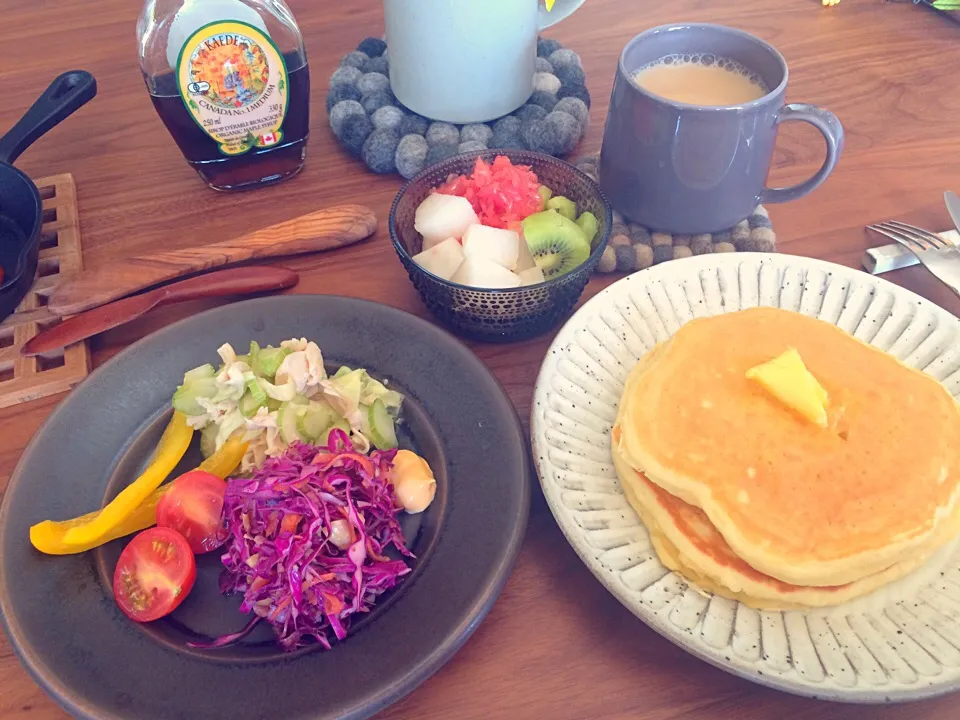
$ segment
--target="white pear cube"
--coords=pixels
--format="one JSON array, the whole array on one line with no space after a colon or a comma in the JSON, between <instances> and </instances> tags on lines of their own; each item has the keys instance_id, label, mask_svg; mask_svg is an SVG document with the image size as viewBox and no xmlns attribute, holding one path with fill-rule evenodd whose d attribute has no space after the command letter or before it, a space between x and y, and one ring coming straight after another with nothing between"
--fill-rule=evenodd
<instances>
[{"instance_id":1,"label":"white pear cube","mask_svg":"<svg viewBox=\"0 0 960 720\"><path fill-rule=\"evenodd\" d=\"M533 269L538 267L526 241L521 232L519 240L519 247L517 264L515 270L518 274L525 270Z\"/></svg>"},{"instance_id":2,"label":"white pear cube","mask_svg":"<svg viewBox=\"0 0 960 720\"><path fill-rule=\"evenodd\" d=\"M518 275L521 281L521 285L525 286L537 284L544 282L545 278L542 270L537 266L519 272Z\"/></svg>"},{"instance_id":3,"label":"white pear cube","mask_svg":"<svg viewBox=\"0 0 960 720\"><path fill-rule=\"evenodd\" d=\"M451 237L460 239L470 225L477 224L479 220L469 201L462 197L432 193L418 207L415 213L414 228L424 237L425 247L437 244Z\"/></svg>"},{"instance_id":4,"label":"white pear cube","mask_svg":"<svg viewBox=\"0 0 960 720\"><path fill-rule=\"evenodd\" d=\"M422 245L422 251L426 251L432 248L448 239L449 238L424 238ZM452 238L455 240L460 244L459 238Z\"/></svg>"},{"instance_id":5,"label":"white pear cube","mask_svg":"<svg viewBox=\"0 0 960 720\"><path fill-rule=\"evenodd\" d=\"M413 260L429 272L445 280L450 280L458 270L464 259L463 249L459 241L454 238L449 238L414 256Z\"/></svg>"},{"instance_id":6,"label":"white pear cube","mask_svg":"<svg viewBox=\"0 0 960 720\"><path fill-rule=\"evenodd\" d=\"M469 258L490 260L511 271L516 269L519 251L519 234L513 231L475 224L468 227L463 237L464 255Z\"/></svg>"},{"instance_id":7,"label":"white pear cube","mask_svg":"<svg viewBox=\"0 0 960 720\"><path fill-rule=\"evenodd\" d=\"M490 259L467 257L460 266L452 278L452 282L471 287L486 289L492 289L517 287L521 284L519 276Z\"/></svg>"}]
</instances>

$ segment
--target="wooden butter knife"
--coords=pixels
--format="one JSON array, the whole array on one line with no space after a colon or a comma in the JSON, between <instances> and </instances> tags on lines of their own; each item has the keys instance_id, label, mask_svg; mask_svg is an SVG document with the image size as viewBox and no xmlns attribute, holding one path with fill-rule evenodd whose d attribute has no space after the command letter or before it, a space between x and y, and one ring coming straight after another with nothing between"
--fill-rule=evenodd
<instances>
[{"instance_id":1,"label":"wooden butter knife","mask_svg":"<svg viewBox=\"0 0 960 720\"><path fill-rule=\"evenodd\" d=\"M118 259L64 281L52 294L48 303L49 310L58 316L72 315L172 279L212 268L259 258L285 256L327 250L349 245L372 235L377 229L377 218L371 209L360 205L343 205L315 212L256 231L236 239L200 246Z\"/></svg>"},{"instance_id":2,"label":"wooden butter knife","mask_svg":"<svg viewBox=\"0 0 960 720\"><path fill-rule=\"evenodd\" d=\"M248 294L278 290L289 288L297 284L299 277L296 272L283 268L258 266L227 269L202 275L159 287L151 291L113 302L64 320L59 324L38 334L22 346L20 352L24 356L32 356L66 346L128 322L159 306L189 300L223 296Z\"/></svg>"}]
</instances>

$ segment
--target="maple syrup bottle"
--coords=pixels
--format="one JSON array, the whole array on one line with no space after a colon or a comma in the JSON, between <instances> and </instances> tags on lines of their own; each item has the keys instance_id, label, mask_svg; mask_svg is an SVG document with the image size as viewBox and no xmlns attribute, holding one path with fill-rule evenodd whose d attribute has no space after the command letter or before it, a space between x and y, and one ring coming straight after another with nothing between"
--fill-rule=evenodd
<instances>
[{"instance_id":1,"label":"maple syrup bottle","mask_svg":"<svg viewBox=\"0 0 960 720\"><path fill-rule=\"evenodd\" d=\"M137 27L141 70L154 107L189 164L212 189L224 191L245 189L278 182L295 175L303 166L309 127L309 70L301 33L283 0L146 0Z\"/></svg>"}]
</instances>

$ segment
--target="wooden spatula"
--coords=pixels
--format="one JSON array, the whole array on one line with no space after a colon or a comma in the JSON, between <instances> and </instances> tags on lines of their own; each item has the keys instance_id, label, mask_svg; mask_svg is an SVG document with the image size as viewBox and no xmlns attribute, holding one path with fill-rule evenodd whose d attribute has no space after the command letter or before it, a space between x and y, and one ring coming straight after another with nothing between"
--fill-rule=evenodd
<instances>
[{"instance_id":1,"label":"wooden spatula","mask_svg":"<svg viewBox=\"0 0 960 720\"><path fill-rule=\"evenodd\" d=\"M31 356L51 351L75 343L126 323L159 306L197 299L260 293L286 289L298 284L298 273L284 268L256 266L225 269L167 284L144 293L112 302L73 316L31 338L21 347L20 355Z\"/></svg>"},{"instance_id":2,"label":"wooden spatula","mask_svg":"<svg viewBox=\"0 0 960 720\"><path fill-rule=\"evenodd\" d=\"M254 259L292 255L327 250L349 245L372 235L377 227L377 218L371 209L360 205L343 205L312 213L256 231L236 239L195 247L119 259L80 274L60 285L51 296L48 303L50 311L60 316L74 314L153 286L165 281L212 268Z\"/></svg>"}]
</instances>

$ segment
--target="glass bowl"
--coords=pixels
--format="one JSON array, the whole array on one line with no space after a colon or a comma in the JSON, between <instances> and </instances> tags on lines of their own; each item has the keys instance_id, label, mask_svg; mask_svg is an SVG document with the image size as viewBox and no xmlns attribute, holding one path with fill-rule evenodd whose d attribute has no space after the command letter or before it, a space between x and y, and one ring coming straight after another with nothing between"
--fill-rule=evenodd
<instances>
[{"instance_id":1,"label":"glass bowl","mask_svg":"<svg viewBox=\"0 0 960 720\"><path fill-rule=\"evenodd\" d=\"M473 339L496 342L518 341L538 335L552 328L568 315L579 298L606 246L612 224L612 209L598 186L585 174L566 162L544 154L519 150L485 150L461 154L427 168L408 182L397 195L389 214L389 232L397 254L426 306L436 318L456 333ZM411 259L422 250L422 238L414 227L415 211L432 189L442 184L452 174L470 174L479 156L491 163L497 155L506 155L514 164L530 166L543 184L576 203L578 213L589 211L598 219L598 231L588 260L567 274L534 285L503 289L480 289L447 281L425 270Z\"/></svg>"}]
</instances>

